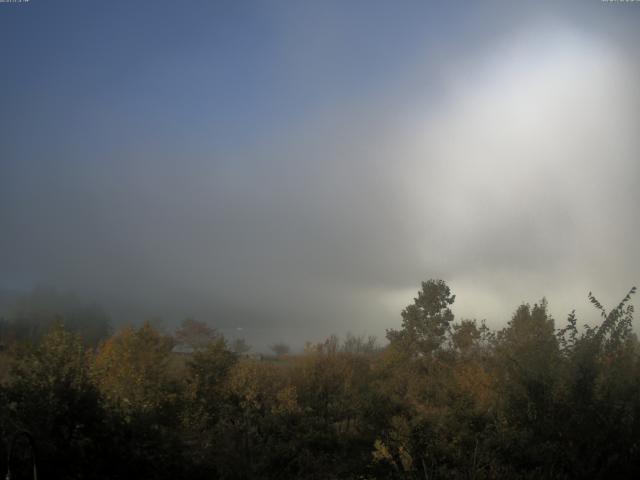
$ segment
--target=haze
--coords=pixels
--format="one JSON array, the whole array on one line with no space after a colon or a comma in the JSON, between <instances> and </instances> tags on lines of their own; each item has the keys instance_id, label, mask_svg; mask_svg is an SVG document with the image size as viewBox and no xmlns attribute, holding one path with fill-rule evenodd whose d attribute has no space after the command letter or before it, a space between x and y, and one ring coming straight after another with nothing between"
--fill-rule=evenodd
<instances>
[{"instance_id":1,"label":"haze","mask_svg":"<svg viewBox=\"0 0 640 480\"><path fill-rule=\"evenodd\" d=\"M486 318L493 327L504 324L521 301L534 302L546 295L555 318L562 320L575 307L582 323L594 315L585 298L589 290L610 306L638 282L640 111L640 6L623 2L485 2L452 4L448 2L97 2L32 0L22 4L0 4L0 289L16 292L47 284L101 303L119 323L159 316L170 324L190 315L228 332L242 331L254 345L283 340L294 344L348 331L380 335L400 323L400 310L411 301L422 279L444 278L457 296L454 311L458 317Z\"/></svg>"}]
</instances>

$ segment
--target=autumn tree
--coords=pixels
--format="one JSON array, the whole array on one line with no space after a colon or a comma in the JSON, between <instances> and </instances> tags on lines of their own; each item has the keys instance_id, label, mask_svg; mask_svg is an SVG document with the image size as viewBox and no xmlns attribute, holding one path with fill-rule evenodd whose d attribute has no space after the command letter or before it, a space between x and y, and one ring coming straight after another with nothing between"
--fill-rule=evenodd
<instances>
[{"instance_id":1,"label":"autumn tree","mask_svg":"<svg viewBox=\"0 0 640 480\"><path fill-rule=\"evenodd\" d=\"M210 344L204 349L196 351L193 356L187 363L187 384L186 397L191 402L190 413L194 418L192 420L203 423L205 427L210 427L217 421L220 407L227 395L227 381L231 370L238 360L236 356L227 347L223 338Z\"/></svg>"},{"instance_id":2,"label":"autumn tree","mask_svg":"<svg viewBox=\"0 0 640 480\"><path fill-rule=\"evenodd\" d=\"M177 343L191 347L195 350L206 347L210 343L214 342L220 338L220 334L214 329L205 323L191 318L186 318L175 332L174 337Z\"/></svg>"},{"instance_id":3,"label":"autumn tree","mask_svg":"<svg viewBox=\"0 0 640 480\"><path fill-rule=\"evenodd\" d=\"M37 443L40 474L52 478L62 478L77 477L92 478L94 469L99 469L103 461L101 440L105 440L104 415L98 390L92 379L90 352L85 349L79 335L68 332L61 324L56 324L37 346L26 347L20 350L13 365L9 381L4 390L6 404L3 413L4 432L9 439L19 431L28 431Z\"/></svg>"},{"instance_id":4,"label":"autumn tree","mask_svg":"<svg viewBox=\"0 0 640 480\"><path fill-rule=\"evenodd\" d=\"M491 405L491 383L488 369L482 357L490 336L485 326L468 320L453 325L453 314L449 308L455 298L446 284L438 279L423 283L417 298L401 312L403 321L401 330L389 330L387 336L392 346L385 351L377 367L379 379L373 387L387 401L378 407L385 421L379 428L374 446L374 461L382 466L387 465L392 468L383 475L395 478L476 478L488 456L484 432L489 420L487 412Z\"/></svg>"},{"instance_id":5,"label":"autumn tree","mask_svg":"<svg viewBox=\"0 0 640 480\"><path fill-rule=\"evenodd\" d=\"M189 457L195 469L205 477L218 470L218 453L221 448L220 426L228 414L230 398L229 377L232 370L238 359L237 355L228 350L226 343L222 337L216 341L209 344L205 347L194 352L193 356L187 361L184 398L185 404L182 439L189 451Z\"/></svg>"},{"instance_id":6,"label":"autumn tree","mask_svg":"<svg viewBox=\"0 0 640 480\"><path fill-rule=\"evenodd\" d=\"M640 434L640 362L638 358L640 346L632 328L634 309L630 302L636 291L634 286L614 309L607 311L591 292L587 297L600 316L600 323L578 329L575 313L570 313L566 327L557 332L564 362L561 421L558 426L563 455L558 463L566 474L575 478L630 478L638 475L639 453L635 446L635 440Z\"/></svg>"},{"instance_id":7,"label":"autumn tree","mask_svg":"<svg viewBox=\"0 0 640 480\"><path fill-rule=\"evenodd\" d=\"M213 441L217 447L214 454L220 478L228 479L273 478L299 478L299 445L302 439L298 432L302 412L298 402L296 389L287 378L287 373L271 364L251 361L240 361L233 366L228 379L228 398L225 407L226 413L217 424Z\"/></svg>"},{"instance_id":8,"label":"autumn tree","mask_svg":"<svg viewBox=\"0 0 640 480\"><path fill-rule=\"evenodd\" d=\"M184 475L183 444L180 440L178 426L181 420L183 407L181 385L167 374L167 366L170 353L171 339L160 334L147 322L138 328L126 327L106 341L97 353L94 370L97 382L108 406L113 435L117 440L117 451L113 454L128 458L128 463L115 465L126 469L126 475L141 478L167 478ZM118 477L123 472L112 474Z\"/></svg>"},{"instance_id":9,"label":"autumn tree","mask_svg":"<svg viewBox=\"0 0 640 480\"><path fill-rule=\"evenodd\" d=\"M149 323L145 323L139 328L127 327L118 332L102 345L97 355L95 363L95 369L100 387L108 400L127 409L153 409L161 402L166 391L166 365L170 351L170 341L152 328Z\"/></svg>"}]
</instances>

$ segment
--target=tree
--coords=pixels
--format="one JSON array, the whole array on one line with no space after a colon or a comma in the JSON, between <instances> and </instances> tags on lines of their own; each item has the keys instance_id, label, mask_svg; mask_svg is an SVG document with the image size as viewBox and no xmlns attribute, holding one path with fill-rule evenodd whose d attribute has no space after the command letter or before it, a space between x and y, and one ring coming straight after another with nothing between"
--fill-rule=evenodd
<instances>
[{"instance_id":1,"label":"tree","mask_svg":"<svg viewBox=\"0 0 640 480\"><path fill-rule=\"evenodd\" d=\"M225 394L225 383L231 369L238 361L236 356L228 350L223 339L210 344L204 349L197 351L187 363L187 396L192 402L192 413L201 417L206 416L205 422L210 425L215 422L215 418L219 410Z\"/></svg>"},{"instance_id":2,"label":"tree","mask_svg":"<svg viewBox=\"0 0 640 480\"><path fill-rule=\"evenodd\" d=\"M176 331L174 336L176 341L180 344L187 345L195 350L203 348L219 339L220 335L216 330L210 327L205 323L191 318L187 318L182 322L180 326Z\"/></svg>"},{"instance_id":3,"label":"tree","mask_svg":"<svg viewBox=\"0 0 640 480\"><path fill-rule=\"evenodd\" d=\"M378 349L376 337L371 335L366 338L363 336L355 336L349 332L343 342L342 349L344 352L369 354L373 353Z\"/></svg>"},{"instance_id":4,"label":"tree","mask_svg":"<svg viewBox=\"0 0 640 480\"><path fill-rule=\"evenodd\" d=\"M113 466L127 471L111 474L115 478L164 478L183 477L182 444L179 437L180 431L177 427L181 422L183 406L181 384L171 378L168 374L168 363L172 339L162 335L147 322L138 328L128 327L117 333L101 346L95 360L95 375L110 416L110 424L116 447L113 456L127 458L127 463L118 462Z\"/></svg>"},{"instance_id":5,"label":"tree","mask_svg":"<svg viewBox=\"0 0 640 480\"><path fill-rule=\"evenodd\" d=\"M95 369L99 385L108 401L126 410L152 410L166 399L168 384L168 379L166 375L167 363L170 351L170 340L153 329L149 323L145 323L139 328L127 327L117 333L104 343L97 354L95 362Z\"/></svg>"},{"instance_id":6,"label":"tree","mask_svg":"<svg viewBox=\"0 0 640 480\"><path fill-rule=\"evenodd\" d=\"M460 323L452 325L451 337L452 345L460 355L467 356L479 348L486 347L491 337L491 333L483 320L479 327L476 320L463 319Z\"/></svg>"},{"instance_id":7,"label":"tree","mask_svg":"<svg viewBox=\"0 0 640 480\"><path fill-rule=\"evenodd\" d=\"M560 394L564 386L561 377L562 364L559 346L555 332L554 321L548 313L547 303L544 298L535 305L523 304L517 308L506 328L499 331L496 338L494 374L496 378L498 417L502 420L496 423L498 434L505 439L500 452L503 462L517 469L536 471L537 476L547 476L562 455L562 450L558 443L558 430L564 419Z\"/></svg>"},{"instance_id":8,"label":"tree","mask_svg":"<svg viewBox=\"0 0 640 480\"><path fill-rule=\"evenodd\" d=\"M182 439L188 450L189 457L198 470L204 472L202 477L216 477L210 473L216 471L218 462L217 453L221 448L220 424L228 408L230 395L228 385L228 381L231 371L238 360L237 355L227 349L225 340L221 338L202 349L197 350L187 362L185 389L184 399L186 403L185 414L183 418L183 434Z\"/></svg>"},{"instance_id":9,"label":"tree","mask_svg":"<svg viewBox=\"0 0 640 480\"><path fill-rule=\"evenodd\" d=\"M12 435L20 431L27 431L36 439L40 473L50 478L93 478L94 469L102 459L98 443L105 437L103 427L105 417L101 404L99 392L91 378L91 354L85 349L79 336L68 331L61 324L57 324L43 338L39 345L20 351L13 366L10 379L5 391L7 404L3 413L10 426L4 426L5 434Z\"/></svg>"},{"instance_id":10,"label":"tree","mask_svg":"<svg viewBox=\"0 0 640 480\"><path fill-rule=\"evenodd\" d=\"M630 303L631 297L637 290L634 286L618 305L608 313L590 291L588 299L599 312L602 320L600 324L592 327L586 326L580 332L576 326L577 320L574 311L569 315L567 326L558 332L564 363L563 379L562 420L558 427L562 435L563 465L569 476L576 478L629 478L637 476L638 454L636 439L640 434L640 377L639 344L636 336L631 330L634 308Z\"/></svg>"},{"instance_id":11,"label":"tree","mask_svg":"<svg viewBox=\"0 0 640 480\"><path fill-rule=\"evenodd\" d=\"M414 299L414 303L406 307L402 312L402 326L400 330L387 329L387 337L391 344L407 349L410 353L426 355L431 354L441 346L450 330L450 325L455 317L449 307L455 301L455 295L452 295L449 288L443 280L429 280L422 283L422 290L418 292L418 297Z\"/></svg>"}]
</instances>

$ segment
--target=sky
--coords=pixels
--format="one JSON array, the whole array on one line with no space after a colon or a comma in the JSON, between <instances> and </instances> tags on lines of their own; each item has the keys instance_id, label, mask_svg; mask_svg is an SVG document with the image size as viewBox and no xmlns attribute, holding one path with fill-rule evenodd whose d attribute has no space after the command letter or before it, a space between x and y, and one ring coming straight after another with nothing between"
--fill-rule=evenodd
<instances>
[{"instance_id":1,"label":"sky","mask_svg":"<svg viewBox=\"0 0 640 480\"><path fill-rule=\"evenodd\" d=\"M640 2L576 2L208 1L32 1L0 5L0 289L15 291L46 284L100 302L119 321L138 321L153 315L171 323L190 315L261 345L281 339L295 344L349 331L379 335L400 324L400 310L412 301L423 279L444 278L457 296L453 311L459 317L485 319L494 328L506 324L518 304L546 298L559 325L574 307L582 323L598 317L586 300L590 290L605 304L613 306L640 280L639 207L640 151Z\"/></svg>"}]
</instances>

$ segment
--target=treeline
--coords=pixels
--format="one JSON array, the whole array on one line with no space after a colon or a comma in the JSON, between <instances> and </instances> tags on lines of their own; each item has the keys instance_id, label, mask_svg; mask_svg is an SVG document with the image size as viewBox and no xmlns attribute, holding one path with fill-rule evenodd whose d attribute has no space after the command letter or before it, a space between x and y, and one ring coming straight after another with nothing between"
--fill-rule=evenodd
<instances>
[{"instance_id":1,"label":"treeline","mask_svg":"<svg viewBox=\"0 0 640 480\"><path fill-rule=\"evenodd\" d=\"M632 330L631 292L609 312L590 293L589 298L600 318L598 325L580 327L574 313L557 329L544 301L519 306L505 328L495 331L473 320L456 321L450 309L455 298L442 280L424 281L415 301L403 310L401 328L387 331L389 346L379 349L371 339L331 337L321 344L309 344L304 354L269 362L252 360L233 352L222 337L196 321L186 322L173 337L162 335L149 324L120 330L94 348L60 322L36 342L14 341L1 355L11 365L0 389L0 428L4 440L26 431L35 439L39 478L123 479L128 478L163 479L363 479L634 478L640 474L640 369L638 340ZM12 478L30 478L30 449L18 440L12 456ZM191 356L171 354L176 339L195 345Z\"/></svg>"},{"instance_id":2,"label":"treeline","mask_svg":"<svg viewBox=\"0 0 640 480\"><path fill-rule=\"evenodd\" d=\"M10 293L0 291L0 341L5 345L20 342L36 343L53 328L56 323L63 322L67 330L78 334L85 345L95 347L112 333L111 322L108 313L98 305L81 301L78 297L70 293L62 293L53 288L37 287L28 293Z\"/></svg>"}]
</instances>

